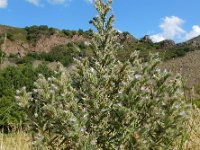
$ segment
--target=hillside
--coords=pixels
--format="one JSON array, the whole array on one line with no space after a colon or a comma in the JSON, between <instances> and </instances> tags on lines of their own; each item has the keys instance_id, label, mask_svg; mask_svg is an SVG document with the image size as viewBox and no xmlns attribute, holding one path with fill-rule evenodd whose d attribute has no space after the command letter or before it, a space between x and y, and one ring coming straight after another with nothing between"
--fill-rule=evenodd
<instances>
[{"instance_id":1,"label":"hillside","mask_svg":"<svg viewBox=\"0 0 200 150\"><path fill-rule=\"evenodd\" d=\"M49 27L44 25L40 26L34 26L23 28L19 28L2 25L0 25L0 46L2 50L7 56L12 55L18 55L19 57L23 57L29 53L36 52L50 52L54 48L58 46L65 45L69 43L73 43L78 44L83 43L91 40L92 30L85 31L81 30L76 31L72 30L61 30L53 28L49 28ZM129 55L130 51L137 50L141 51L142 55L148 55L148 52L158 52L164 60L177 57L182 56L187 52L193 50L193 44L190 43L186 44L180 44L176 45L172 40L166 40L159 43L153 43L147 35L141 39L137 39L128 32L119 33L118 31L119 42L124 45L125 51L120 53L123 56Z\"/></svg>"},{"instance_id":2,"label":"hillside","mask_svg":"<svg viewBox=\"0 0 200 150\"><path fill-rule=\"evenodd\" d=\"M170 61L163 62L162 66L161 67L166 69L171 70L171 71L180 73L183 77L186 87L188 93L186 93L192 97L197 96L199 96L194 94L196 93L197 94L199 92L200 80L200 75L199 77L200 71L200 52L199 50L195 50L197 51L190 52L185 55L185 56L174 59L168 60Z\"/></svg>"},{"instance_id":3,"label":"hillside","mask_svg":"<svg viewBox=\"0 0 200 150\"><path fill-rule=\"evenodd\" d=\"M196 37L186 42L188 44L192 45L193 47L200 48L200 36Z\"/></svg>"},{"instance_id":4,"label":"hillside","mask_svg":"<svg viewBox=\"0 0 200 150\"><path fill-rule=\"evenodd\" d=\"M92 34L91 30L86 31L80 30L76 31L66 30L60 30L46 26L34 26L23 28L19 28L2 25L0 25L0 45L2 50L5 54L5 57L2 66L4 68L8 66L31 63L36 67L40 64L47 63L50 68L55 68L54 62L58 61L67 66L73 63L73 57L79 56L83 57L92 55L91 50L93 48L84 43L90 42ZM126 60L130 55L133 50L138 50L144 59L144 60L148 59L148 53L159 53L160 56L164 61L162 68L166 68L177 72L181 72L186 82L187 88L190 91L194 86L195 88L200 84L200 79L198 75L200 72L200 64L199 60L200 56L200 51L198 51L200 43L200 36L190 40L184 43L175 44L175 42L170 40L166 40L159 43L153 43L147 35L140 39L137 39L128 32L121 33L117 33L119 42L123 45L123 49L118 52L118 58L121 60Z\"/></svg>"},{"instance_id":5,"label":"hillside","mask_svg":"<svg viewBox=\"0 0 200 150\"><path fill-rule=\"evenodd\" d=\"M57 29L51 28L46 27L48 26L34 26L23 28L18 28L1 25L0 28L0 40L1 48L7 55L12 54L17 54L23 56L30 52L47 52L54 47L59 45L63 45L68 43L71 42L80 42L87 41L87 35L83 36L84 35L78 34L82 31L76 33L75 31L69 31L65 30L61 31Z\"/></svg>"}]
</instances>

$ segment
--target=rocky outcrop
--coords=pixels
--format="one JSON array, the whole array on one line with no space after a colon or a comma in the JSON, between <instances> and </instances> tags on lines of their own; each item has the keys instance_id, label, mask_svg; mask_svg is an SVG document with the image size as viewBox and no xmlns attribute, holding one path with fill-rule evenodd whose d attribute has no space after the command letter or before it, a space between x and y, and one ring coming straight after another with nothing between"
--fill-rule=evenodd
<instances>
[{"instance_id":1,"label":"rocky outcrop","mask_svg":"<svg viewBox=\"0 0 200 150\"><path fill-rule=\"evenodd\" d=\"M159 42L161 50L162 49L166 49L164 50L169 49L170 49L174 47L175 45L176 47L176 43L172 40L165 40L160 42Z\"/></svg>"},{"instance_id":2,"label":"rocky outcrop","mask_svg":"<svg viewBox=\"0 0 200 150\"><path fill-rule=\"evenodd\" d=\"M190 40L185 42L184 44L186 44L192 46L194 48L199 49L200 47L200 36L198 36Z\"/></svg>"},{"instance_id":3,"label":"rocky outcrop","mask_svg":"<svg viewBox=\"0 0 200 150\"><path fill-rule=\"evenodd\" d=\"M122 32L124 33L118 33L118 36L119 42L126 43L128 44L137 42L137 39L131 35L131 34L127 32Z\"/></svg>"},{"instance_id":4,"label":"rocky outcrop","mask_svg":"<svg viewBox=\"0 0 200 150\"><path fill-rule=\"evenodd\" d=\"M145 35L140 41L148 43L153 43L149 35Z\"/></svg>"},{"instance_id":5,"label":"rocky outcrop","mask_svg":"<svg viewBox=\"0 0 200 150\"><path fill-rule=\"evenodd\" d=\"M200 47L200 43L198 41L194 40L192 41L191 41L187 44L189 44L193 47L199 49Z\"/></svg>"},{"instance_id":6,"label":"rocky outcrop","mask_svg":"<svg viewBox=\"0 0 200 150\"><path fill-rule=\"evenodd\" d=\"M29 52L46 52L50 51L53 47L55 47L59 45L64 45L70 42L78 43L79 42L84 42L88 40L89 39L84 38L83 36L75 35L71 38L70 38L66 36L61 36L57 34L54 34L49 37L41 36L39 40L34 44L32 43L21 41L11 41L8 39L1 45L1 49L6 53L6 55L14 54L19 56L17 57L22 57L26 55Z\"/></svg>"},{"instance_id":7,"label":"rocky outcrop","mask_svg":"<svg viewBox=\"0 0 200 150\"><path fill-rule=\"evenodd\" d=\"M68 43L69 42L71 41L65 37L60 36L56 35L52 35L49 37L41 36L40 38L34 45L30 44L29 43L29 47L30 51L39 52L37 51L42 52L47 52L53 48L54 47L59 45L63 45Z\"/></svg>"}]
</instances>

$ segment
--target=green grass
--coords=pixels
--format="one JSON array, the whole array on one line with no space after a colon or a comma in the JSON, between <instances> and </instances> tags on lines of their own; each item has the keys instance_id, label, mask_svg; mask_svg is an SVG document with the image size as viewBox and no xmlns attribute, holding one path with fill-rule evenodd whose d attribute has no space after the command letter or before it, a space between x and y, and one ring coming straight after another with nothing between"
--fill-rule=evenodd
<instances>
[{"instance_id":1,"label":"green grass","mask_svg":"<svg viewBox=\"0 0 200 150\"><path fill-rule=\"evenodd\" d=\"M10 28L8 31L8 33L11 33L14 37L15 41L16 40L27 42L26 38L27 34L26 30L22 28Z\"/></svg>"},{"instance_id":2,"label":"green grass","mask_svg":"<svg viewBox=\"0 0 200 150\"><path fill-rule=\"evenodd\" d=\"M27 42L27 38L26 40L27 35L27 31L23 28L10 27L8 26L0 25L0 29L3 28L2 32L1 33L1 34L6 33L9 35L12 35L14 41Z\"/></svg>"}]
</instances>

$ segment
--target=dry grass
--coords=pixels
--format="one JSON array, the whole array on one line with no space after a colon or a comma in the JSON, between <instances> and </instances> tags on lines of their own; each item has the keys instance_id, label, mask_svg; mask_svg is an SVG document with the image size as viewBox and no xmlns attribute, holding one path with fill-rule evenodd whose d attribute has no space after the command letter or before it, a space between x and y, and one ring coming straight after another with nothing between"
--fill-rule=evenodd
<instances>
[{"instance_id":1,"label":"dry grass","mask_svg":"<svg viewBox=\"0 0 200 150\"><path fill-rule=\"evenodd\" d=\"M31 142L29 136L27 134L22 132L17 132L19 133L3 134L0 133L0 150L31 150Z\"/></svg>"},{"instance_id":2,"label":"dry grass","mask_svg":"<svg viewBox=\"0 0 200 150\"><path fill-rule=\"evenodd\" d=\"M165 68L174 72L178 72L183 76L184 80L186 83L187 87L191 88L197 84L200 83L200 75L199 77L200 71L200 61L199 56L200 58L200 50L195 50L197 51L193 51L186 54L185 56L176 58L177 59L172 59L168 61L163 63L161 66L161 68Z\"/></svg>"},{"instance_id":3,"label":"dry grass","mask_svg":"<svg viewBox=\"0 0 200 150\"><path fill-rule=\"evenodd\" d=\"M200 109L197 109L197 108L193 110L192 115L190 119L189 128L190 129L189 138L187 142L185 144L185 150L200 150Z\"/></svg>"}]
</instances>

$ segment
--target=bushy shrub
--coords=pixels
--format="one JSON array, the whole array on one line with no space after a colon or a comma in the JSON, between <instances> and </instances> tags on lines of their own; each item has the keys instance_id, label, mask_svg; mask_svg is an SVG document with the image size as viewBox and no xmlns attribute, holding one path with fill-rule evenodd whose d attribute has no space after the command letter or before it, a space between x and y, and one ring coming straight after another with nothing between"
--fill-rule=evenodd
<instances>
[{"instance_id":1,"label":"bushy shrub","mask_svg":"<svg viewBox=\"0 0 200 150\"><path fill-rule=\"evenodd\" d=\"M92 29L88 29L90 30L85 31L86 36L89 38L93 36L93 32Z\"/></svg>"},{"instance_id":2,"label":"bushy shrub","mask_svg":"<svg viewBox=\"0 0 200 150\"><path fill-rule=\"evenodd\" d=\"M2 96L4 97L0 97L0 127L1 131L6 132L10 132L18 128L16 127L20 127L21 123L25 120L23 120L23 116L24 112L21 110L19 108L16 102L14 97L10 96Z\"/></svg>"},{"instance_id":3,"label":"bushy shrub","mask_svg":"<svg viewBox=\"0 0 200 150\"><path fill-rule=\"evenodd\" d=\"M99 15L90 22L96 27L98 32L94 34L92 45L94 46L93 57L77 59L73 69L70 73L61 65L57 75L59 76L46 79L42 74L35 83L35 87L30 93L22 89L17 100L19 105L27 112L27 116L32 123L32 128L36 131L34 137L34 142L39 148L46 147L54 149L81 149L85 150L92 149L103 149L107 150L116 149L173 149L175 144L178 145L178 141L184 141L184 136L187 129L185 127L188 117L188 106L183 98L182 86L181 81L179 76L173 76L167 71L161 72L157 67L159 61L158 57L154 55L150 56L149 61L145 62L140 59L137 52L132 53L129 60L123 62L119 61L116 57L120 45L116 42L117 38L113 26L114 17L112 14L107 20L106 17L111 9L110 6L112 0L108 0L106 4L101 0L96 0L95 5Z\"/></svg>"},{"instance_id":4,"label":"bushy shrub","mask_svg":"<svg viewBox=\"0 0 200 150\"><path fill-rule=\"evenodd\" d=\"M11 41L15 41L14 35L13 34L8 32L7 34L7 38Z\"/></svg>"},{"instance_id":5,"label":"bushy shrub","mask_svg":"<svg viewBox=\"0 0 200 150\"><path fill-rule=\"evenodd\" d=\"M4 52L0 49L0 66L3 62L4 58L5 55Z\"/></svg>"},{"instance_id":6,"label":"bushy shrub","mask_svg":"<svg viewBox=\"0 0 200 150\"><path fill-rule=\"evenodd\" d=\"M73 30L65 30L65 29L61 31L67 36L72 37L78 33L77 31Z\"/></svg>"},{"instance_id":7,"label":"bushy shrub","mask_svg":"<svg viewBox=\"0 0 200 150\"><path fill-rule=\"evenodd\" d=\"M194 104L199 108L200 108L200 100L198 99L199 100L194 100Z\"/></svg>"},{"instance_id":8,"label":"bushy shrub","mask_svg":"<svg viewBox=\"0 0 200 150\"><path fill-rule=\"evenodd\" d=\"M38 73L41 73L46 77L52 76L55 73L49 69L48 69L46 65L40 65L36 68L35 69L29 64L25 64L17 67L10 67L12 66L2 69L0 69L0 121L0 129L4 129L4 131L8 129L12 130L17 127L21 127L17 125L19 125L25 123L22 109L19 109L19 108L15 100L15 98L16 90L22 88L20 87L26 86L26 90L31 90L33 87L33 83L36 81Z\"/></svg>"},{"instance_id":9,"label":"bushy shrub","mask_svg":"<svg viewBox=\"0 0 200 150\"><path fill-rule=\"evenodd\" d=\"M195 50L190 46L188 45L177 45L177 46L172 48L172 49L167 50L164 55L164 60L168 60L174 58L185 56L188 52L193 51Z\"/></svg>"}]
</instances>

